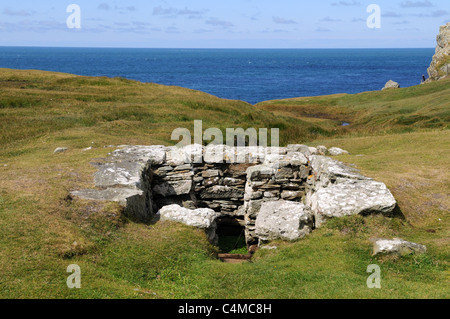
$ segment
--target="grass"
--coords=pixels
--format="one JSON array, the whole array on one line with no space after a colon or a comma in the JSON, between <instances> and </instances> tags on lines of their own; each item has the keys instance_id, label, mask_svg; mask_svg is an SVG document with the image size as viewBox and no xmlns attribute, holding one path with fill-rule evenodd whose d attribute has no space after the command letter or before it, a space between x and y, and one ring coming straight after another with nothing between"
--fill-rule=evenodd
<instances>
[{"instance_id":1,"label":"grass","mask_svg":"<svg viewBox=\"0 0 450 319\"><path fill-rule=\"evenodd\" d=\"M265 102L254 106L238 101L223 100L204 93L181 88L139 83L118 78L93 78L37 71L20 71L0 69L0 83L0 298L449 298L449 184L450 135L448 130L450 81L443 81L405 89ZM351 152L339 159L357 167L366 175L386 183L398 201L402 217L390 218L379 216L345 218L331 221L306 238L294 243L273 242L277 250L258 250L251 264L222 264L216 257L219 249L210 245L201 231L182 225L163 222L152 225L135 224L121 217L121 207L113 204L72 199L67 196L71 190L92 186L95 167L89 163L106 156L120 144L173 144L169 135L174 128L186 127L192 130L194 119L203 119L205 127L281 127L282 143L303 142L313 145L339 146ZM372 257L370 240L374 237L399 237L426 245L428 254L402 258ZM67 267L78 263L82 272L82 288L71 290L66 287ZM381 266L382 289L367 289L367 269L371 263ZM69 147L69 151L53 155L53 149L61 146ZM341 127L341 121L352 123L349 127ZM230 250L230 244L221 247Z\"/></svg>"}]
</instances>

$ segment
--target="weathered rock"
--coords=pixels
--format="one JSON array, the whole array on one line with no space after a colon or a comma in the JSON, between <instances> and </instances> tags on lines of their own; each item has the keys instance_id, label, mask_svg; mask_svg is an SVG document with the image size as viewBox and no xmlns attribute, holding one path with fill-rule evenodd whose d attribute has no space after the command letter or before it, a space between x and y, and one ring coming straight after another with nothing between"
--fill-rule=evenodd
<instances>
[{"instance_id":1,"label":"weathered rock","mask_svg":"<svg viewBox=\"0 0 450 319\"><path fill-rule=\"evenodd\" d=\"M331 156L333 156L348 155L349 153L349 152L340 148L334 147L333 147L328 150L328 151Z\"/></svg>"},{"instance_id":2,"label":"weathered rock","mask_svg":"<svg viewBox=\"0 0 450 319\"><path fill-rule=\"evenodd\" d=\"M445 25L440 27L439 33L437 37L437 44L435 54L432 59L430 66L428 69L429 81L439 80L440 79L446 77L450 74L450 22Z\"/></svg>"},{"instance_id":3,"label":"weathered rock","mask_svg":"<svg viewBox=\"0 0 450 319\"><path fill-rule=\"evenodd\" d=\"M290 165L295 166L307 165L308 163L308 159L305 155L304 153L299 152L295 152L293 153L289 153L280 161L288 161Z\"/></svg>"},{"instance_id":4,"label":"weathered rock","mask_svg":"<svg viewBox=\"0 0 450 319\"><path fill-rule=\"evenodd\" d=\"M201 192L200 197L203 199L231 199L233 198L240 199L244 197L244 191L242 190L227 186L215 185L217 186L210 187Z\"/></svg>"},{"instance_id":5,"label":"weathered rock","mask_svg":"<svg viewBox=\"0 0 450 319\"><path fill-rule=\"evenodd\" d=\"M309 147L310 155L323 155L321 154L320 153L316 147Z\"/></svg>"},{"instance_id":6,"label":"weathered rock","mask_svg":"<svg viewBox=\"0 0 450 319\"><path fill-rule=\"evenodd\" d=\"M174 204L174 205L165 206L158 211L157 215L161 221L170 221L182 223L186 225L202 229L204 229L207 235L209 241L214 244L218 244L217 243L218 238L216 234L217 225L216 220L220 214L211 209L205 208L201 208L193 210L182 207L178 205Z\"/></svg>"},{"instance_id":7,"label":"weathered rock","mask_svg":"<svg viewBox=\"0 0 450 319\"><path fill-rule=\"evenodd\" d=\"M386 84L382 90L391 89L395 89L393 88L397 89L401 87L400 86L399 83L395 82L396 81L389 80Z\"/></svg>"},{"instance_id":8,"label":"weathered rock","mask_svg":"<svg viewBox=\"0 0 450 319\"><path fill-rule=\"evenodd\" d=\"M287 146L287 153L294 152L299 152L303 154L308 156L312 154L311 153L309 148L307 145L295 144L291 144Z\"/></svg>"},{"instance_id":9,"label":"weathered rock","mask_svg":"<svg viewBox=\"0 0 450 319\"><path fill-rule=\"evenodd\" d=\"M54 154L61 153L62 153L68 150L68 148L66 147L59 147L54 150Z\"/></svg>"},{"instance_id":10,"label":"weathered rock","mask_svg":"<svg viewBox=\"0 0 450 319\"><path fill-rule=\"evenodd\" d=\"M77 197L89 200L110 201L117 202L125 208L124 212L125 216L137 221L146 222L151 219L151 208L145 194L142 190L135 188L109 188L105 189L88 189L71 192L71 195Z\"/></svg>"},{"instance_id":11,"label":"weathered rock","mask_svg":"<svg viewBox=\"0 0 450 319\"><path fill-rule=\"evenodd\" d=\"M370 179L362 175L355 169L347 166L341 162L328 157L322 156L311 156L310 159L312 170L316 178L315 185L315 190L326 186L330 183L336 183L345 182L349 180L368 180Z\"/></svg>"},{"instance_id":12,"label":"weathered rock","mask_svg":"<svg viewBox=\"0 0 450 319\"><path fill-rule=\"evenodd\" d=\"M139 162L148 163L151 165L161 165L165 162L166 158L166 147L161 145L155 145L153 146L126 146L113 152L111 161L124 161Z\"/></svg>"},{"instance_id":13,"label":"weathered rock","mask_svg":"<svg viewBox=\"0 0 450 319\"><path fill-rule=\"evenodd\" d=\"M255 180L260 180L266 178L270 178L274 175L275 171L274 168L264 165L256 165L258 166L249 167L247 170L247 176L248 180L252 181Z\"/></svg>"},{"instance_id":14,"label":"weathered rock","mask_svg":"<svg viewBox=\"0 0 450 319\"><path fill-rule=\"evenodd\" d=\"M193 181L191 180L179 180L177 181L168 181L154 186L153 188L153 192L161 196L165 197L183 195L189 194L191 192L193 185Z\"/></svg>"},{"instance_id":15,"label":"weathered rock","mask_svg":"<svg viewBox=\"0 0 450 319\"><path fill-rule=\"evenodd\" d=\"M284 200L296 200L301 198L305 195L304 192L298 191L283 191L281 194L281 198Z\"/></svg>"},{"instance_id":16,"label":"weathered rock","mask_svg":"<svg viewBox=\"0 0 450 319\"><path fill-rule=\"evenodd\" d=\"M364 215L371 213L391 214L396 205L395 199L391 193L387 188L385 184L369 180L348 180L348 181L336 184L332 184L325 188L320 188L307 199L307 204L309 204L315 216L316 227L320 227L327 219L331 218L347 216L359 214Z\"/></svg>"},{"instance_id":17,"label":"weathered rock","mask_svg":"<svg viewBox=\"0 0 450 319\"><path fill-rule=\"evenodd\" d=\"M327 147L323 146L324 145L320 145L316 147L317 150L319 154L316 155L320 155L324 156L328 154L328 150ZM315 155L317 154L313 154L311 155Z\"/></svg>"},{"instance_id":18,"label":"weathered rock","mask_svg":"<svg viewBox=\"0 0 450 319\"><path fill-rule=\"evenodd\" d=\"M144 171L149 168L149 165L143 162L137 161L130 161L123 161L101 164L99 165L99 169L94 175L94 181L96 186L104 188L117 186L136 187L143 188L142 181L142 175Z\"/></svg>"},{"instance_id":19,"label":"weathered rock","mask_svg":"<svg viewBox=\"0 0 450 319\"><path fill-rule=\"evenodd\" d=\"M392 255L403 256L413 254L422 254L427 252L427 248L423 245L410 242L397 238L391 239L393 240L387 239L377 239L373 240L374 245L373 246L373 256L387 254Z\"/></svg>"},{"instance_id":20,"label":"weathered rock","mask_svg":"<svg viewBox=\"0 0 450 319\"><path fill-rule=\"evenodd\" d=\"M75 196L92 199L117 201L126 207L126 213L139 221L145 221L153 216L153 212L168 205L175 204L191 209L206 207L220 212L221 216L241 216L245 221L246 244L253 245L259 241L256 229L256 222L263 205L268 202L275 202L279 204L271 204L275 215L280 216L279 221L293 214L293 220L279 225L275 223L274 233L281 232L280 238L297 238L292 233L291 228L295 227L301 236L312 228L313 217L305 221L298 216L299 206L292 206L304 202L308 208L302 206L304 214L316 217L317 227L328 218L355 214L378 213L391 213L396 203L384 184L375 182L342 163L330 158L313 154L328 153L327 147L321 146L313 150L304 145L291 145L286 148L235 148L222 145L213 145L210 149L220 156L216 158L200 145L181 148L158 146L125 146L113 152L106 162L97 164L98 170L94 177L96 186L101 189L73 192ZM233 163L239 155L245 157L246 163ZM275 207L296 208L291 211L275 211ZM289 235L283 235L282 225L289 227ZM200 162L192 163L196 156L203 154ZM206 162L207 156L218 161ZM331 154L341 150L332 148ZM263 234L263 239L271 236ZM289 204L285 201L296 201ZM291 226L296 223L301 226Z\"/></svg>"},{"instance_id":21,"label":"weathered rock","mask_svg":"<svg viewBox=\"0 0 450 319\"><path fill-rule=\"evenodd\" d=\"M187 164L191 162L191 160L190 156L186 153L184 148L174 146L172 147L168 147L166 150L166 163L171 166L175 167Z\"/></svg>"},{"instance_id":22,"label":"weathered rock","mask_svg":"<svg viewBox=\"0 0 450 319\"><path fill-rule=\"evenodd\" d=\"M262 203L259 213L256 219L256 235L263 241L268 241L276 239L280 239L292 241L304 237L312 231L313 223L313 218L310 209L301 203L285 201L277 201L273 202L266 202Z\"/></svg>"}]
</instances>

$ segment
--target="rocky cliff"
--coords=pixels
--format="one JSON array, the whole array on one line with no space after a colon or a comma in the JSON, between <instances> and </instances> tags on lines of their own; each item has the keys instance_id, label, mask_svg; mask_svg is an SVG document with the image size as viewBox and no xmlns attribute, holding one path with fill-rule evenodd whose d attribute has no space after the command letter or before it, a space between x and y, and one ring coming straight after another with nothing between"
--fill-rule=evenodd
<instances>
[{"instance_id":1,"label":"rocky cliff","mask_svg":"<svg viewBox=\"0 0 450 319\"><path fill-rule=\"evenodd\" d=\"M450 73L450 22L445 25L440 27L440 31L437 37L437 43L436 52L433 58L430 66L428 70L429 80L438 80L442 78L447 77Z\"/></svg>"}]
</instances>

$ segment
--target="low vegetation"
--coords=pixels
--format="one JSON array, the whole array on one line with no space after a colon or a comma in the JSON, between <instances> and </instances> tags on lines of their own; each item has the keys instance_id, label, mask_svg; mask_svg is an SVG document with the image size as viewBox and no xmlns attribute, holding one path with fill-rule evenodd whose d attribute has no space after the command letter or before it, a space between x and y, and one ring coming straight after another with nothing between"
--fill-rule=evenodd
<instances>
[{"instance_id":1,"label":"low vegetation","mask_svg":"<svg viewBox=\"0 0 450 319\"><path fill-rule=\"evenodd\" d=\"M122 79L94 78L47 72L0 69L0 298L448 298L448 282L450 223L448 214L450 206L448 161L450 157L450 81L446 80L404 89L264 102L255 106L239 101L223 100L201 92L181 88L141 83ZM70 190L92 187L95 159L103 158L119 144L174 144L170 139L173 128L184 127L193 130L194 119L202 119L204 128L217 127L223 130L228 127L280 128L281 144L300 143L342 147L351 153L338 159L355 166L368 176L386 183L398 201L399 207L396 218L373 216L363 218L358 216L331 221L305 239L292 243L274 242L275 250L259 250L250 264L225 264L215 258L220 249L239 252L240 246L230 242L218 247L211 246L201 231L173 223L162 222L151 225L137 224L123 218L119 205L79 200L69 197ZM426 245L428 254L401 258L372 257L370 239L376 237L399 237ZM82 289L68 289L66 267L77 263L82 269ZM382 289L368 289L366 268L371 264L379 264L382 272ZM53 154L55 147L69 147L65 153Z\"/></svg>"}]
</instances>

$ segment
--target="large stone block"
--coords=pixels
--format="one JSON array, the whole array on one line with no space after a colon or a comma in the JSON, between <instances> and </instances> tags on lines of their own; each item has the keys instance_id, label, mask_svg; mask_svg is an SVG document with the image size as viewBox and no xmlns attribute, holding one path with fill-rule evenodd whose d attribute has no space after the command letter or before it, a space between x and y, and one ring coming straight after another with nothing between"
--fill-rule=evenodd
<instances>
[{"instance_id":1,"label":"large stone block","mask_svg":"<svg viewBox=\"0 0 450 319\"><path fill-rule=\"evenodd\" d=\"M309 208L301 203L286 201L276 201L274 202L266 202L262 203L259 213L256 219L256 234L260 240L265 241L280 239L291 241L302 238L312 231L313 223L313 216Z\"/></svg>"},{"instance_id":2,"label":"large stone block","mask_svg":"<svg viewBox=\"0 0 450 319\"><path fill-rule=\"evenodd\" d=\"M359 214L380 213L387 214L392 213L396 205L396 201L391 193L383 183L370 180L349 180L343 183L328 185L330 186L318 190L307 198L307 204L309 204L315 216L316 227L318 227L329 218L348 216Z\"/></svg>"},{"instance_id":3,"label":"large stone block","mask_svg":"<svg viewBox=\"0 0 450 319\"><path fill-rule=\"evenodd\" d=\"M170 221L182 223L186 225L202 229L204 229L207 235L209 241L214 244L217 244L218 238L216 234L217 226L216 219L221 215L210 208L201 208L193 210L182 207L178 205L174 204L174 205L165 206L159 210L157 214L157 218L162 221Z\"/></svg>"}]
</instances>

